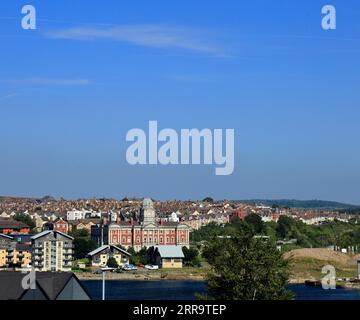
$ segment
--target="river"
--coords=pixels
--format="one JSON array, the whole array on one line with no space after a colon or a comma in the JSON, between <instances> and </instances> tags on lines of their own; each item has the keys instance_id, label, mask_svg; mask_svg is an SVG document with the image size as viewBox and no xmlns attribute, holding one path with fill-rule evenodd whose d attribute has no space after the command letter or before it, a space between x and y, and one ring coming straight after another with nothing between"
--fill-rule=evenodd
<instances>
[{"instance_id":1,"label":"river","mask_svg":"<svg viewBox=\"0 0 360 320\"><path fill-rule=\"evenodd\" d=\"M106 280L106 299L109 300L196 300L196 293L206 293L206 283L202 281L190 281L168 280L152 281ZM342 288L338 288L334 290L324 290L320 287L307 287L304 285L290 285L289 289L295 293L295 300L360 300L360 291L355 289ZM99 280L94 280L90 281L81 281L90 294L93 299L97 300L101 299L102 291L102 282Z\"/></svg>"}]
</instances>

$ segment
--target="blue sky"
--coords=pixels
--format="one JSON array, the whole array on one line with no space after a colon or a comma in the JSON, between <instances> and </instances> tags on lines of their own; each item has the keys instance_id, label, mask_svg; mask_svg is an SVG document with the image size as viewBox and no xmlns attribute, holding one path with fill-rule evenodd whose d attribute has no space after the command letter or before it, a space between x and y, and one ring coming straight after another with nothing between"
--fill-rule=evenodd
<instances>
[{"instance_id":1,"label":"blue sky","mask_svg":"<svg viewBox=\"0 0 360 320\"><path fill-rule=\"evenodd\" d=\"M337 10L337 30L325 31L321 28L321 8L327 1L230 1L181 0L67 1L31 1L3 0L0 6L0 133L1 140L0 173L0 195L40 196L48 194L69 198L96 197L150 196L161 199L194 199L212 196L217 199L272 198L325 199L359 204L360 158L359 138L360 100L360 3L356 1L331 1ZM149 120L157 120L160 128L235 128L235 172L229 176L215 176L213 166L131 166L126 163L126 131L136 127L146 130ZM26 4L35 5L37 12L37 30L21 30L21 7Z\"/></svg>"}]
</instances>

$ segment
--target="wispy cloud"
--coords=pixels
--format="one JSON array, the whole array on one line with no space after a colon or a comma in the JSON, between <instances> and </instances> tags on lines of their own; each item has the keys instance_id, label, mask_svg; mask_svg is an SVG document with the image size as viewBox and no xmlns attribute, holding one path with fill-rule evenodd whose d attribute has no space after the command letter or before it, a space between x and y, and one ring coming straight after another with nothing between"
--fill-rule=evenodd
<instances>
[{"instance_id":1,"label":"wispy cloud","mask_svg":"<svg viewBox=\"0 0 360 320\"><path fill-rule=\"evenodd\" d=\"M0 96L0 100L10 99L11 98L15 97L19 95L19 93L10 93L3 96Z\"/></svg>"},{"instance_id":2,"label":"wispy cloud","mask_svg":"<svg viewBox=\"0 0 360 320\"><path fill-rule=\"evenodd\" d=\"M25 78L23 79L12 79L0 80L1 83L13 84L26 85L47 85L52 86L50 85L57 86L80 86L87 85L91 84L91 81L87 79L69 79L47 78Z\"/></svg>"},{"instance_id":3,"label":"wispy cloud","mask_svg":"<svg viewBox=\"0 0 360 320\"><path fill-rule=\"evenodd\" d=\"M45 36L55 39L84 40L101 40L101 39L114 41L125 42L140 46L163 48L174 48L190 50L213 55L219 57L225 57L226 55L220 47L210 43L206 40L207 36L202 32L193 29L155 25L125 25L123 26L99 27L79 27L53 31L46 33Z\"/></svg>"}]
</instances>

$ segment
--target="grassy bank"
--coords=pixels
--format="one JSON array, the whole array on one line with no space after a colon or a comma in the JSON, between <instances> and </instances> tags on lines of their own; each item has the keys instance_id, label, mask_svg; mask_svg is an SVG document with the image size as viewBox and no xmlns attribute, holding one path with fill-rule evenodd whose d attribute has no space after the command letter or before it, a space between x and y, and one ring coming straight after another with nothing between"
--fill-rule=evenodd
<instances>
[{"instance_id":1,"label":"grassy bank","mask_svg":"<svg viewBox=\"0 0 360 320\"><path fill-rule=\"evenodd\" d=\"M358 255L350 255L338 252L334 252L326 249L296 249L285 254L285 258L290 261L291 271L290 282L295 283L302 283L306 280L321 280L325 275L321 271L324 266L331 265L335 267L336 273L336 278L355 278L357 275L357 269L356 262L358 258Z\"/></svg>"}]
</instances>

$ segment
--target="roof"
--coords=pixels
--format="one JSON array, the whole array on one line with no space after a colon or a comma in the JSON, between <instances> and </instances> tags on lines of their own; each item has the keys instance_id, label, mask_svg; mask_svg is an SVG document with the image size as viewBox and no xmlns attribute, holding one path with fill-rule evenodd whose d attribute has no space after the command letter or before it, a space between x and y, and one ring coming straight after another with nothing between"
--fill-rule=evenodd
<instances>
[{"instance_id":1,"label":"roof","mask_svg":"<svg viewBox=\"0 0 360 320\"><path fill-rule=\"evenodd\" d=\"M36 275L37 281L38 283L45 292L47 296L48 296L50 300L54 300L59 295L73 275L72 273L58 272L60 273L44 272L37 272Z\"/></svg>"},{"instance_id":2,"label":"roof","mask_svg":"<svg viewBox=\"0 0 360 320\"><path fill-rule=\"evenodd\" d=\"M0 234L0 237L10 240L13 240L13 237L8 235L2 234Z\"/></svg>"},{"instance_id":3,"label":"roof","mask_svg":"<svg viewBox=\"0 0 360 320\"><path fill-rule=\"evenodd\" d=\"M142 206L143 204L143 207L153 206L153 201L149 198L144 198L143 202Z\"/></svg>"},{"instance_id":4,"label":"roof","mask_svg":"<svg viewBox=\"0 0 360 320\"><path fill-rule=\"evenodd\" d=\"M157 250L162 258L184 258L184 255L181 246L171 245L164 245L162 246L155 246L155 250Z\"/></svg>"},{"instance_id":5,"label":"roof","mask_svg":"<svg viewBox=\"0 0 360 320\"><path fill-rule=\"evenodd\" d=\"M104 245L94 250L87 254L90 256L93 256L103 251L112 248L110 247L114 248L119 251L129 256L131 256L131 254L124 250L116 246L112 245Z\"/></svg>"},{"instance_id":6,"label":"roof","mask_svg":"<svg viewBox=\"0 0 360 320\"><path fill-rule=\"evenodd\" d=\"M90 298L90 296L84 288L81 283L73 273L59 272L36 272L36 285L45 295L49 300L55 300L63 290L69 281L73 278L79 283L82 288ZM2 271L0 274L0 300L18 300L29 290L24 290L21 285L24 275L20 272L12 272Z\"/></svg>"},{"instance_id":7,"label":"roof","mask_svg":"<svg viewBox=\"0 0 360 320\"><path fill-rule=\"evenodd\" d=\"M29 228L29 226L22 222L10 219L0 219L0 228L4 229L5 228L19 228L17 229L25 228Z\"/></svg>"},{"instance_id":8,"label":"roof","mask_svg":"<svg viewBox=\"0 0 360 320\"><path fill-rule=\"evenodd\" d=\"M41 232L37 234L30 238L33 240L35 240L47 235L51 233L54 233L54 235L59 234L63 236L68 238L69 239L73 240L74 238L66 234L59 231L50 230L46 230L46 231Z\"/></svg>"}]
</instances>

